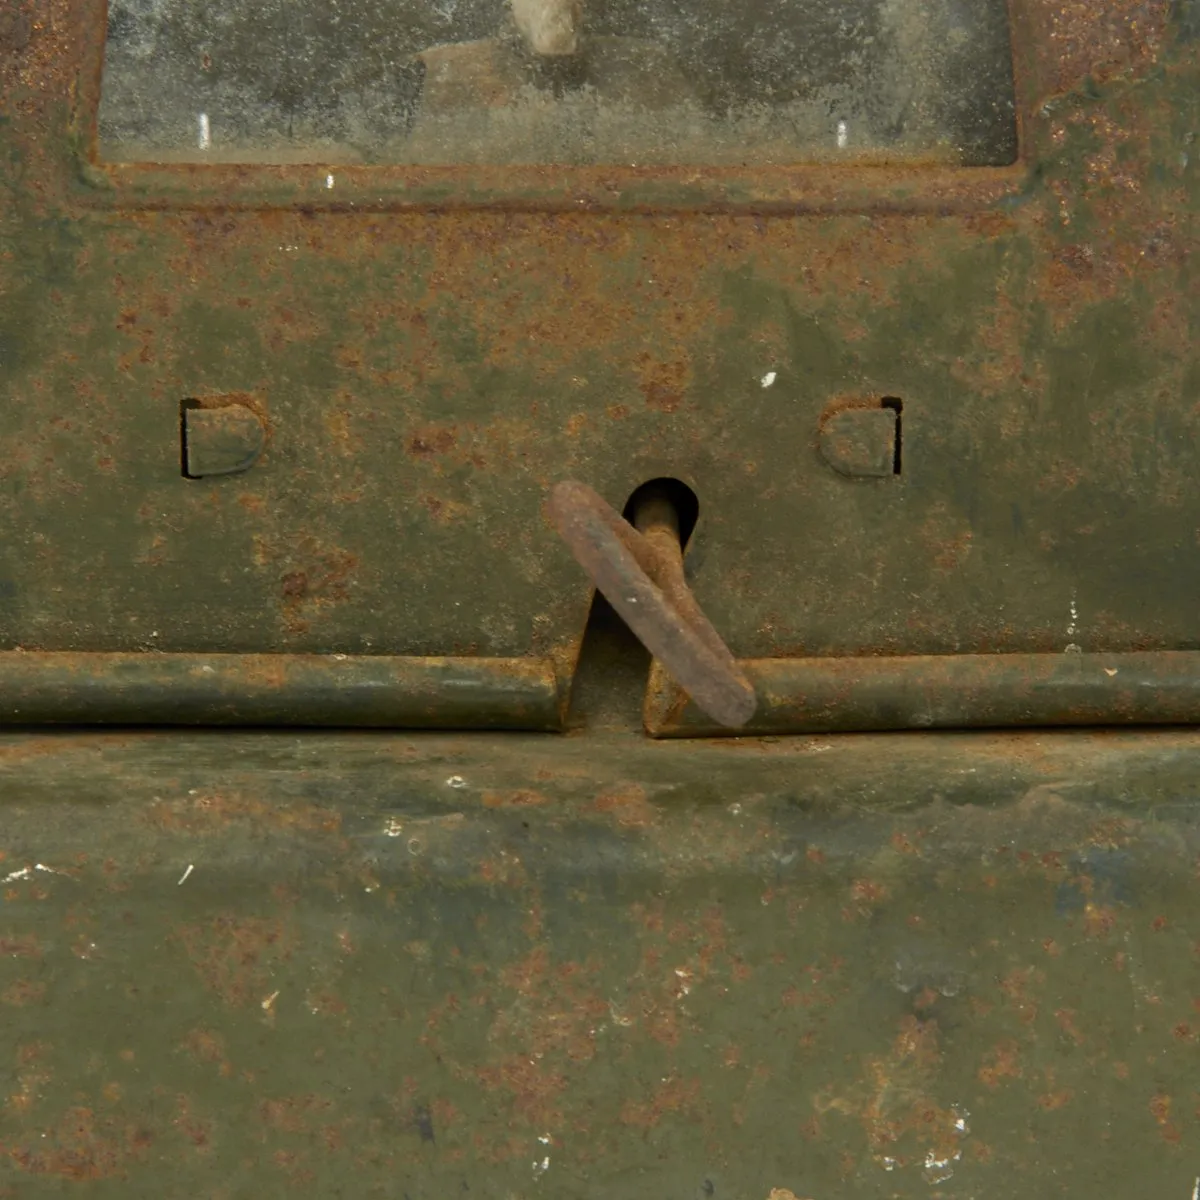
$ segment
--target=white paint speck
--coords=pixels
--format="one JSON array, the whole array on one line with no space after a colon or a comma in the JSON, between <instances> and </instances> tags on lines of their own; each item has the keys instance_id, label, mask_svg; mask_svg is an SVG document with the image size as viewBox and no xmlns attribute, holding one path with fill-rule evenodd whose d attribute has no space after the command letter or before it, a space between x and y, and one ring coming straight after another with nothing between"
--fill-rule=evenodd
<instances>
[{"instance_id":1,"label":"white paint speck","mask_svg":"<svg viewBox=\"0 0 1200 1200\"><path fill-rule=\"evenodd\" d=\"M458 775L453 775L446 780L446 786L456 789L460 789L467 786L465 779Z\"/></svg>"},{"instance_id":2,"label":"white paint speck","mask_svg":"<svg viewBox=\"0 0 1200 1200\"><path fill-rule=\"evenodd\" d=\"M882 1164L885 1170L890 1172L896 1170L897 1162L894 1158L886 1157L882 1160Z\"/></svg>"},{"instance_id":3,"label":"white paint speck","mask_svg":"<svg viewBox=\"0 0 1200 1200\"><path fill-rule=\"evenodd\" d=\"M838 149L845 149L848 145L848 123L844 120L838 120L837 125L836 141Z\"/></svg>"},{"instance_id":4,"label":"white paint speck","mask_svg":"<svg viewBox=\"0 0 1200 1200\"><path fill-rule=\"evenodd\" d=\"M333 174L327 174L325 182L325 186L327 190L332 190L334 186L334 178Z\"/></svg>"},{"instance_id":5,"label":"white paint speck","mask_svg":"<svg viewBox=\"0 0 1200 1200\"><path fill-rule=\"evenodd\" d=\"M186 869L178 881L177 886L181 886L187 880L194 870L194 864L188 864Z\"/></svg>"},{"instance_id":6,"label":"white paint speck","mask_svg":"<svg viewBox=\"0 0 1200 1200\"><path fill-rule=\"evenodd\" d=\"M778 373L772 370L767 372L762 378L760 382L763 389L771 388L776 381Z\"/></svg>"},{"instance_id":7,"label":"white paint speck","mask_svg":"<svg viewBox=\"0 0 1200 1200\"><path fill-rule=\"evenodd\" d=\"M543 1174L548 1170L550 1163L550 1158L547 1156L540 1161L533 1161L532 1166L535 1176Z\"/></svg>"},{"instance_id":8,"label":"white paint speck","mask_svg":"<svg viewBox=\"0 0 1200 1200\"><path fill-rule=\"evenodd\" d=\"M547 1134L539 1135L537 1140L544 1145L550 1145L552 1140L551 1135Z\"/></svg>"},{"instance_id":9,"label":"white paint speck","mask_svg":"<svg viewBox=\"0 0 1200 1200\"><path fill-rule=\"evenodd\" d=\"M934 1184L941 1183L951 1178L954 1172L952 1164L961 1159L961 1152L957 1152L947 1158L939 1159L932 1150L927 1153L924 1163L924 1174L927 1182Z\"/></svg>"},{"instance_id":10,"label":"white paint speck","mask_svg":"<svg viewBox=\"0 0 1200 1200\"><path fill-rule=\"evenodd\" d=\"M1110 677L1115 677L1118 673L1119 668L1103 668L1105 674Z\"/></svg>"},{"instance_id":11,"label":"white paint speck","mask_svg":"<svg viewBox=\"0 0 1200 1200\"><path fill-rule=\"evenodd\" d=\"M208 113L202 112L198 116L198 148L202 151L208 151L211 147L211 128Z\"/></svg>"},{"instance_id":12,"label":"white paint speck","mask_svg":"<svg viewBox=\"0 0 1200 1200\"><path fill-rule=\"evenodd\" d=\"M394 838L402 835L404 831L404 827L403 822L395 818L389 818L384 827L383 831L386 836Z\"/></svg>"},{"instance_id":13,"label":"white paint speck","mask_svg":"<svg viewBox=\"0 0 1200 1200\"><path fill-rule=\"evenodd\" d=\"M2 882L7 883L13 882L19 880L32 878L32 869L27 867L11 873L5 877Z\"/></svg>"},{"instance_id":14,"label":"white paint speck","mask_svg":"<svg viewBox=\"0 0 1200 1200\"><path fill-rule=\"evenodd\" d=\"M1078 626L1078 610L1075 596L1073 595L1070 602L1069 608L1070 618L1066 630L1068 637L1072 637L1076 634Z\"/></svg>"}]
</instances>

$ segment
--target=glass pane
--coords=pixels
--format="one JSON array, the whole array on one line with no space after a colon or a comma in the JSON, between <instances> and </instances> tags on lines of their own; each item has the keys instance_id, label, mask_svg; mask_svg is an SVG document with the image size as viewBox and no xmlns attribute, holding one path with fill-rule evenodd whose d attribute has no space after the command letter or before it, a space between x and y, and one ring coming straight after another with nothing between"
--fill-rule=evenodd
<instances>
[{"instance_id":1,"label":"glass pane","mask_svg":"<svg viewBox=\"0 0 1200 1200\"><path fill-rule=\"evenodd\" d=\"M1016 149L1012 70L1005 0L111 0L98 134L101 158L111 161L486 164L633 164L758 165L831 160L928 160L975 165L1011 163Z\"/></svg>"}]
</instances>

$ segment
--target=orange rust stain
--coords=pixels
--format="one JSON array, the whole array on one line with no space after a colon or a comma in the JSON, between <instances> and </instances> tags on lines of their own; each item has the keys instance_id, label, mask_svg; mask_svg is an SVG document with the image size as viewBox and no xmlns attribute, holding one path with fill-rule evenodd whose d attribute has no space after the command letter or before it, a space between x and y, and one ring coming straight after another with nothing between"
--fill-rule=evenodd
<instances>
[{"instance_id":1,"label":"orange rust stain","mask_svg":"<svg viewBox=\"0 0 1200 1200\"><path fill-rule=\"evenodd\" d=\"M913 998L913 1008L919 1011L926 1010L933 1007L937 1002L939 998L939 993L935 990L929 987L925 987Z\"/></svg>"},{"instance_id":2,"label":"orange rust stain","mask_svg":"<svg viewBox=\"0 0 1200 1200\"><path fill-rule=\"evenodd\" d=\"M276 1131L287 1133L309 1133L313 1128L315 1123L324 1120L332 1106L332 1101L314 1094L298 1095L265 1100L259 1105L258 1114L263 1124Z\"/></svg>"},{"instance_id":3,"label":"orange rust stain","mask_svg":"<svg viewBox=\"0 0 1200 1200\"><path fill-rule=\"evenodd\" d=\"M5 937L0 936L0 957L19 957L35 959L40 959L42 955L40 945L36 937L32 935L14 935Z\"/></svg>"},{"instance_id":4,"label":"orange rust stain","mask_svg":"<svg viewBox=\"0 0 1200 1200\"><path fill-rule=\"evenodd\" d=\"M319 1016L343 1016L348 1010L347 1004L335 993L328 991L311 992L307 997L307 1003L311 1014Z\"/></svg>"},{"instance_id":5,"label":"orange rust stain","mask_svg":"<svg viewBox=\"0 0 1200 1200\"><path fill-rule=\"evenodd\" d=\"M1041 1108L1048 1111L1060 1109L1070 1102L1073 1097L1073 1091L1069 1089L1062 1089L1057 1091L1044 1093L1038 1099L1038 1103Z\"/></svg>"},{"instance_id":6,"label":"orange rust stain","mask_svg":"<svg viewBox=\"0 0 1200 1200\"><path fill-rule=\"evenodd\" d=\"M1038 77L1048 85L1048 92L1040 102L1075 88L1088 76L1100 83L1128 70L1139 72L1152 67L1164 47L1170 26L1171 0L1053 0L1040 0L1029 8L1033 28L1027 44L1036 51L1039 61Z\"/></svg>"},{"instance_id":7,"label":"orange rust stain","mask_svg":"<svg viewBox=\"0 0 1200 1200\"><path fill-rule=\"evenodd\" d=\"M646 790L638 784L626 784L604 792L597 796L592 805L595 811L613 815L620 826L632 828L645 828L659 823L661 817L659 811L648 801Z\"/></svg>"},{"instance_id":8,"label":"orange rust stain","mask_svg":"<svg viewBox=\"0 0 1200 1200\"><path fill-rule=\"evenodd\" d=\"M0 1002L11 1006L18 1007L41 1003L45 999L46 991L46 984L31 980L23 979L15 982L0 994Z\"/></svg>"},{"instance_id":9,"label":"orange rust stain","mask_svg":"<svg viewBox=\"0 0 1200 1200\"><path fill-rule=\"evenodd\" d=\"M430 427L418 431L411 436L407 449L409 455L416 458L428 460L448 453L458 445L458 432L455 427L445 428Z\"/></svg>"},{"instance_id":10,"label":"orange rust stain","mask_svg":"<svg viewBox=\"0 0 1200 1200\"><path fill-rule=\"evenodd\" d=\"M483 805L488 808L522 808L539 806L548 803L548 797L541 793L526 789L520 789L511 791L483 791L481 798Z\"/></svg>"},{"instance_id":11,"label":"orange rust stain","mask_svg":"<svg viewBox=\"0 0 1200 1200\"><path fill-rule=\"evenodd\" d=\"M851 889L851 897L857 904L870 905L879 903L887 897L887 890L885 886L875 881L867 879L858 879L853 882Z\"/></svg>"},{"instance_id":12,"label":"orange rust stain","mask_svg":"<svg viewBox=\"0 0 1200 1200\"><path fill-rule=\"evenodd\" d=\"M699 1080L671 1076L662 1082L647 1101L628 1099L621 1109L620 1120L625 1125L649 1130L657 1127L666 1116L678 1114L693 1115L699 1110L701 1090Z\"/></svg>"},{"instance_id":13,"label":"orange rust stain","mask_svg":"<svg viewBox=\"0 0 1200 1200\"><path fill-rule=\"evenodd\" d=\"M264 795L218 792L201 792L196 795L156 800L147 811L145 819L157 829L197 834L221 832L243 823L253 824L257 828L333 834L340 830L341 814L334 810L286 801L274 803Z\"/></svg>"},{"instance_id":14,"label":"orange rust stain","mask_svg":"<svg viewBox=\"0 0 1200 1200\"><path fill-rule=\"evenodd\" d=\"M506 1091L511 1095L516 1113L538 1126L549 1127L560 1123L559 1098L567 1085L563 1073L520 1053L490 1066L476 1068L475 1077L485 1089Z\"/></svg>"},{"instance_id":15,"label":"orange rust stain","mask_svg":"<svg viewBox=\"0 0 1200 1200\"><path fill-rule=\"evenodd\" d=\"M647 408L669 414L676 412L684 400L692 379L690 364L681 360L666 362L656 361L644 353L639 358L637 366L640 386Z\"/></svg>"},{"instance_id":16,"label":"orange rust stain","mask_svg":"<svg viewBox=\"0 0 1200 1200\"><path fill-rule=\"evenodd\" d=\"M1000 1044L991 1051L977 1073L977 1077L989 1088L995 1089L1002 1080L1020 1078L1022 1073L1019 1061L1019 1053L1017 1045L1014 1041L1007 1041Z\"/></svg>"},{"instance_id":17,"label":"orange rust stain","mask_svg":"<svg viewBox=\"0 0 1200 1200\"><path fill-rule=\"evenodd\" d=\"M10 1146L7 1154L16 1167L31 1174L50 1175L75 1181L96 1180L123 1175L131 1165L144 1158L154 1141L152 1133L134 1122L113 1117L98 1119L91 1108L81 1106L66 1110L58 1123L42 1131L30 1146Z\"/></svg>"},{"instance_id":18,"label":"orange rust stain","mask_svg":"<svg viewBox=\"0 0 1200 1200\"><path fill-rule=\"evenodd\" d=\"M184 1049L198 1061L209 1063L223 1063L226 1058L224 1040L220 1035L208 1029L198 1028L189 1032L183 1042Z\"/></svg>"},{"instance_id":19,"label":"orange rust stain","mask_svg":"<svg viewBox=\"0 0 1200 1200\"><path fill-rule=\"evenodd\" d=\"M1110 934L1117 922L1117 912L1112 908L1089 903L1084 907L1084 930L1089 937L1100 937Z\"/></svg>"},{"instance_id":20,"label":"orange rust stain","mask_svg":"<svg viewBox=\"0 0 1200 1200\"><path fill-rule=\"evenodd\" d=\"M207 986L227 1003L238 1007L259 1002L271 991L269 967L291 959L293 939L280 920L222 915L209 921L182 927L176 934L196 971Z\"/></svg>"},{"instance_id":21,"label":"orange rust stain","mask_svg":"<svg viewBox=\"0 0 1200 1200\"><path fill-rule=\"evenodd\" d=\"M999 986L1009 1003L1017 1012L1021 1021L1029 1024L1037 1017L1038 1005L1028 997L1028 989L1031 982L1040 981L1041 973L1035 972L1033 968L1019 968L1013 970L999 982Z\"/></svg>"},{"instance_id":22,"label":"orange rust stain","mask_svg":"<svg viewBox=\"0 0 1200 1200\"><path fill-rule=\"evenodd\" d=\"M1152 1097L1149 1104L1149 1109L1153 1118L1160 1128L1161 1134L1164 1140L1172 1144L1177 1143L1181 1140L1181 1132L1177 1125L1171 1121L1172 1098L1168 1095L1160 1092Z\"/></svg>"},{"instance_id":23,"label":"orange rust stain","mask_svg":"<svg viewBox=\"0 0 1200 1200\"><path fill-rule=\"evenodd\" d=\"M197 1153L202 1154L208 1153L211 1148L214 1127L214 1123L210 1120L198 1118L192 1113L192 1105L188 1098L182 1095L177 1098L176 1107L176 1114L172 1119L172 1124Z\"/></svg>"}]
</instances>

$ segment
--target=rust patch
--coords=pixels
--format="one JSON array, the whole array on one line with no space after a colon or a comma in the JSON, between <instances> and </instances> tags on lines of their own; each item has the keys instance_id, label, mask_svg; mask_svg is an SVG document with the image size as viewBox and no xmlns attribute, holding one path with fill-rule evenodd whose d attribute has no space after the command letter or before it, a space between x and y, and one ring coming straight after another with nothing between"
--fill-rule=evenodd
<instances>
[{"instance_id":1,"label":"rust patch","mask_svg":"<svg viewBox=\"0 0 1200 1200\"><path fill-rule=\"evenodd\" d=\"M1165 45L1170 27L1172 0L1043 0L1031 6L1032 35L1028 42L1036 51L1040 64L1039 77L1046 90L1042 100L1074 89L1088 77L1100 83L1126 71L1142 72L1155 64Z\"/></svg>"},{"instance_id":2,"label":"rust patch","mask_svg":"<svg viewBox=\"0 0 1200 1200\"><path fill-rule=\"evenodd\" d=\"M541 793L526 789L519 789L510 791L483 791L481 798L483 805L488 808L519 808L536 807L548 803L548 797Z\"/></svg>"},{"instance_id":3,"label":"rust patch","mask_svg":"<svg viewBox=\"0 0 1200 1200\"><path fill-rule=\"evenodd\" d=\"M274 1130L286 1133L305 1133L311 1129L315 1121L324 1120L332 1108L332 1101L314 1094L304 1094L295 1096L265 1100L259 1107L259 1116L264 1124Z\"/></svg>"},{"instance_id":4,"label":"rust patch","mask_svg":"<svg viewBox=\"0 0 1200 1200\"><path fill-rule=\"evenodd\" d=\"M662 1081L648 1099L642 1100L627 1099L621 1110L620 1120L625 1125L648 1130L656 1128L668 1115L682 1115L697 1120L701 1114L701 1087L698 1079L686 1079L676 1074Z\"/></svg>"},{"instance_id":5,"label":"rust patch","mask_svg":"<svg viewBox=\"0 0 1200 1200\"><path fill-rule=\"evenodd\" d=\"M0 1002L10 1006L19 1007L42 1003L45 998L47 988L44 983L26 979L16 981L0 994Z\"/></svg>"},{"instance_id":6,"label":"rust patch","mask_svg":"<svg viewBox=\"0 0 1200 1200\"><path fill-rule=\"evenodd\" d=\"M98 1118L91 1108L81 1106L66 1110L59 1124L41 1131L31 1146L6 1146L8 1156L15 1166L31 1174L52 1175L75 1181L96 1180L122 1176L128 1168L144 1158L154 1141L152 1133L136 1123L116 1117Z\"/></svg>"},{"instance_id":7,"label":"rust patch","mask_svg":"<svg viewBox=\"0 0 1200 1200\"><path fill-rule=\"evenodd\" d=\"M341 812L294 802L273 803L261 792L247 793L199 792L176 798L154 800L144 818L158 830L197 833L218 833L238 824L249 823L259 828L331 834L340 832Z\"/></svg>"},{"instance_id":8,"label":"rust patch","mask_svg":"<svg viewBox=\"0 0 1200 1200\"><path fill-rule=\"evenodd\" d=\"M18 957L36 959L40 959L42 955L41 948L37 938L32 935L14 935L0 938L0 957Z\"/></svg>"},{"instance_id":9,"label":"rust patch","mask_svg":"<svg viewBox=\"0 0 1200 1200\"><path fill-rule=\"evenodd\" d=\"M270 990L270 969L291 959L293 941L281 921L261 918L241 918L225 914L209 922L182 927L177 933L191 963L206 985L229 1005L239 1007L256 1002L261 1004Z\"/></svg>"},{"instance_id":10,"label":"rust patch","mask_svg":"<svg viewBox=\"0 0 1200 1200\"><path fill-rule=\"evenodd\" d=\"M411 457L428 460L448 453L454 449L458 443L458 434L456 428L428 428L415 433L410 439L407 450Z\"/></svg>"},{"instance_id":11,"label":"rust patch","mask_svg":"<svg viewBox=\"0 0 1200 1200\"><path fill-rule=\"evenodd\" d=\"M647 407L668 414L676 412L684 400L692 378L690 365L685 361L658 362L646 355L642 355L638 361L639 384Z\"/></svg>"},{"instance_id":12,"label":"rust patch","mask_svg":"<svg viewBox=\"0 0 1200 1200\"><path fill-rule=\"evenodd\" d=\"M1011 1040L1002 1043L991 1051L977 1072L978 1079L990 1089L996 1089L1002 1081L1020 1078L1023 1073L1020 1064L1019 1050L1016 1042Z\"/></svg>"},{"instance_id":13,"label":"rust patch","mask_svg":"<svg viewBox=\"0 0 1200 1200\"><path fill-rule=\"evenodd\" d=\"M592 806L596 812L613 815L618 825L631 828L645 828L660 823L661 813L648 799L646 790L641 785L628 784L601 793L594 801Z\"/></svg>"}]
</instances>

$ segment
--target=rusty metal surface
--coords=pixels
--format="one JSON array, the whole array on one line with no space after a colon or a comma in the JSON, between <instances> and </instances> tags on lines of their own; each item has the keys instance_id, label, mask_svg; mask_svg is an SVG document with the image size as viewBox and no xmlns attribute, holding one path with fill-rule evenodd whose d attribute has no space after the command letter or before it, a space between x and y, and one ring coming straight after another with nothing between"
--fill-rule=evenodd
<instances>
[{"instance_id":1,"label":"rusty metal surface","mask_svg":"<svg viewBox=\"0 0 1200 1200\"><path fill-rule=\"evenodd\" d=\"M973 728L1200 724L1200 654L1189 652L1090 654L1074 652L1052 655L956 655L859 658L744 660L737 664L757 694L757 710L744 727L745 733L762 734ZM648 684L645 705L645 727L653 736L709 736L729 731L709 716L655 662Z\"/></svg>"},{"instance_id":2,"label":"rusty metal surface","mask_svg":"<svg viewBox=\"0 0 1200 1200\"><path fill-rule=\"evenodd\" d=\"M1195 966L1198 742L1195 734L907 735L679 745L599 738L248 734L0 736L0 1015L0 1193L10 1197L246 1195L560 1197L564 1200L766 1200L770 1197L1189 1197L1197 1170Z\"/></svg>"},{"instance_id":3,"label":"rusty metal surface","mask_svg":"<svg viewBox=\"0 0 1200 1200\"><path fill-rule=\"evenodd\" d=\"M529 658L518 659L259 654L88 653L12 651L0 653L0 724L64 724L365 726L410 728L557 730L562 726L564 704L552 661Z\"/></svg>"},{"instance_id":4,"label":"rusty metal surface","mask_svg":"<svg viewBox=\"0 0 1200 1200\"><path fill-rule=\"evenodd\" d=\"M577 482L566 481L555 485L548 500L548 510L555 527L593 583L649 651L656 656L707 717L725 729L743 726L755 710L755 691L695 601L685 581L677 515L663 496L643 499L631 525L591 489Z\"/></svg>"},{"instance_id":5,"label":"rusty metal surface","mask_svg":"<svg viewBox=\"0 0 1200 1200\"><path fill-rule=\"evenodd\" d=\"M588 588L540 512L545 489L565 475L586 481L616 506L649 477L680 477L701 497L701 518L688 550L695 597L737 656L1029 652L1194 649L1197 590L1195 291L1187 261L1195 244L1197 87L1194 8L1160 2L1017 0L1013 7L1022 148L1018 167L996 171L795 167L761 171L355 169L327 185L325 168L97 169L86 158L98 87L103 7L88 0L22 0L4 28L0 206L0 508L9 535L0 558L0 643L49 650L272 651L551 657L569 675L588 607ZM197 484L178 470L180 400L231 391L257 395L271 440L253 472ZM904 401L904 475L874 482L840 479L819 461L818 424L831 399L848 394L897 396Z\"/></svg>"}]
</instances>

